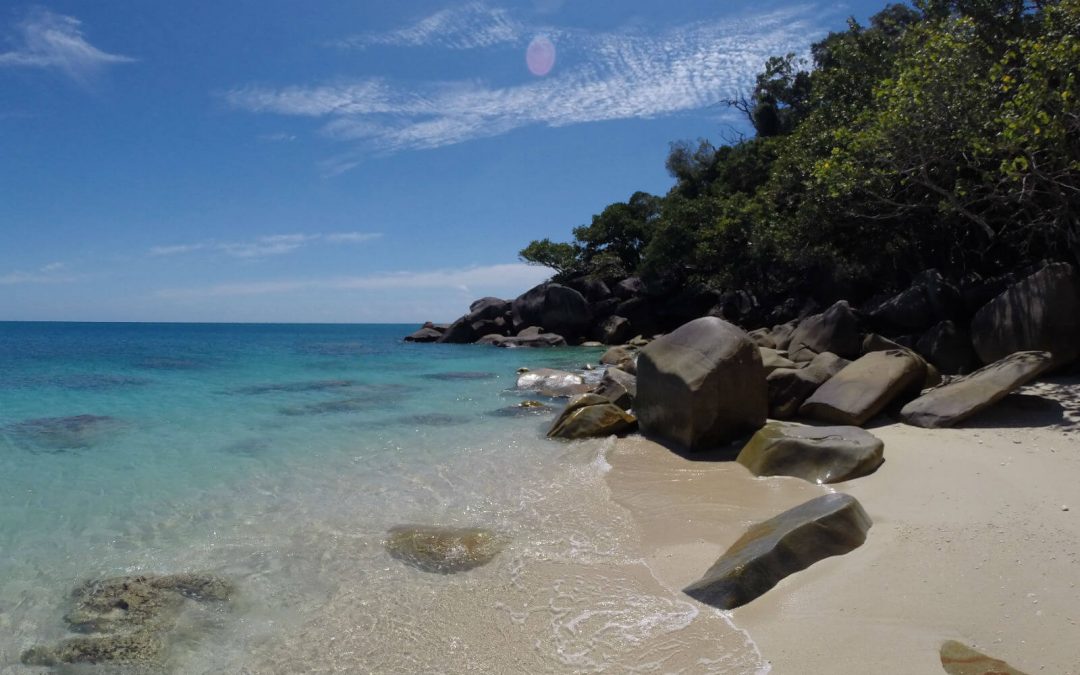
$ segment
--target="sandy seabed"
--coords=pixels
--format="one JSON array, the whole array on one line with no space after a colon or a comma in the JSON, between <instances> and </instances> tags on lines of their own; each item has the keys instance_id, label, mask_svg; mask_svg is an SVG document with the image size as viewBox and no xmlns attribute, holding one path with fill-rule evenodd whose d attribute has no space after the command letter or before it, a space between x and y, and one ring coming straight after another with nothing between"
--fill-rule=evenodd
<instances>
[{"instance_id":1,"label":"sandy seabed","mask_svg":"<svg viewBox=\"0 0 1080 675\"><path fill-rule=\"evenodd\" d=\"M832 489L857 497L875 522L864 546L846 555L826 559L784 580L764 596L730 613L729 618L749 635L774 674L895 674L943 673L938 652L943 641L956 639L1028 673L1080 674L1080 377L1069 375L1030 385L957 429L929 430L885 422L869 429L885 442L885 464L870 476L827 487L785 477L755 478L739 464L686 458L638 436L622 440L607 455L613 468L606 477L614 500L628 509L638 526L648 564L658 580L674 592L694 581L751 525Z\"/></svg>"}]
</instances>

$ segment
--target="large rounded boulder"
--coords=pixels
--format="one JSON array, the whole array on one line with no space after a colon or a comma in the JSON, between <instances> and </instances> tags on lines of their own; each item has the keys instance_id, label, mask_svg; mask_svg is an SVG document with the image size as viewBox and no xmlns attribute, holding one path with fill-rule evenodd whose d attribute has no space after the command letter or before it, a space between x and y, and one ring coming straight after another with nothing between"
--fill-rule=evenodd
<instances>
[{"instance_id":1,"label":"large rounded boulder","mask_svg":"<svg viewBox=\"0 0 1080 675\"><path fill-rule=\"evenodd\" d=\"M690 322L651 343L640 352L637 365L638 389L635 410L642 430L647 434L678 443L692 451L726 444L744 433L755 431L765 424L768 408L766 377L758 347L746 333L734 325L714 317L704 317Z\"/></svg>"},{"instance_id":2,"label":"large rounded boulder","mask_svg":"<svg viewBox=\"0 0 1080 675\"><path fill-rule=\"evenodd\" d=\"M978 311L972 322L972 336L975 349L983 363L992 363L1019 351L1049 351L1053 356L1051 368L1070 363L1080 355L1080 280L1072 266L1066 263L1053 263L1010 287Z\"/></svg>"},{"instance_id":3,"label":"large rounded boulder","mask_svg":"<svg viewBox=\"0 0 1080 675\"><path fill-rule=\"evenodd\" d=\"M592 323L593 315L588 302L582 294L572 288L552 283L545 283L531 289L514 300L512 304L512 314L513 326L518 329L528 326L543 326L546 331L570 338L580 337L588 332Z\"/></svg>"}]
</instances>

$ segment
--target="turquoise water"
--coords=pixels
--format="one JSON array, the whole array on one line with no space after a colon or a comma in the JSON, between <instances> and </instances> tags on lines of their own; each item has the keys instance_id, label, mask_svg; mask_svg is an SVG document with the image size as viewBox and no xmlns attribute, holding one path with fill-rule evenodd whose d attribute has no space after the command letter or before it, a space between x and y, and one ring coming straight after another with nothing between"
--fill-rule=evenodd
<instances>
[{"instance_id":1,"label":"turquoise water","mask_svg":"<svg viewBox=\"0 0 1080 675\"><path fill-rule=\"evenodd\" d=\"M473 346L411 345L400 340L413 326L98 324L0 323L0 673L36 672L18 662L23 649L69 637L62 620L67 594L79 581L122 574L209 571L235 580L240 596L223 607L195 608L172 637L168 669L177 672L353 672L502 671L529 659L529 670L598 672L658 636L676 631L697 612L688 602L636 586L635 558L633 528L603 494L604 441L564 444L542 438L551 416L516 417L499 412L523 399L514 387L518 366L576 368L600 356L589 349L504 350ZM458 576L424 574L388 557L380 545L387 528L404 523L491 527L512 542L493 564ZM630 633L613 635L610 621L587 629L596 602L621 613ZM710 672L741 672L753 660L746 648L717 657ZM617 611L609 603L620 592L628 597Z\"/></svg>"}]
</instances>

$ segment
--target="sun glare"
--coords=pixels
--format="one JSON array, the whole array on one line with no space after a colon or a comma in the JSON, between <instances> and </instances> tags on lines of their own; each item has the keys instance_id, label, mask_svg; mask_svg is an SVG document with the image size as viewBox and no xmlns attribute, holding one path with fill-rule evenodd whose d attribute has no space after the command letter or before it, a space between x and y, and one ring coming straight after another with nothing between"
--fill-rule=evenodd
<instances>
[{"instance_id":1,"label":"sun glare","mask_svg":"<svg viewBox=\"0 0 1080 675\"><path fill-rule=\"evenodd\" d=\"M529 71L534 75L539 77L546 76L552 69L555 63L556 57L556 50L555 46L549 38L541 35L534 38L530 43L526 51L526 61Z\"/></svg>"}]
</instances>

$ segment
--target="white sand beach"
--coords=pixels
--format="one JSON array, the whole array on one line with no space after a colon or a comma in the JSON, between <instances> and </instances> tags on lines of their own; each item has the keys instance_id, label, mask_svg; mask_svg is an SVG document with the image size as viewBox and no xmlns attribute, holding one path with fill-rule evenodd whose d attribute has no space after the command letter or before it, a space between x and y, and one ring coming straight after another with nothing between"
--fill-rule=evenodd
<instances>
[{"instance_id":1,"label":"white sand beach","mask_svg":"<svg viewBox=\"0 0 1080 675\"><path fill-rule=\"evenodd\" d=\"M776 675L819 673L841 674L942 673L938 652L943 641L955 639L1028 673L1080 674L1080 377L1056 376L1023 389L958 429L931 430L890 423L869 429L885 442L885 463L873 475L830 486L817 486L788 477L756 478L736 462L695 461L637 436L620 441L608 457L613 469L606 477L614 498L634 514L653 574L674 592L697 579L750 525L832 489L857 497L874 521L865 545L846 555L826 559L784 580L762 597L730 613L734 623L748 633Z\"/></svg>"}]
</instances>

